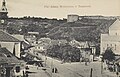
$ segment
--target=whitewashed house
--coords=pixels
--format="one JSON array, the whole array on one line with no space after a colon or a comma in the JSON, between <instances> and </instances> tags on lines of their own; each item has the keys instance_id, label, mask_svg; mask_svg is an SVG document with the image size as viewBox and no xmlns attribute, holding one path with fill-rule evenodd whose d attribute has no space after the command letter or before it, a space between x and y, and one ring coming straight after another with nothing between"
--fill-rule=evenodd
<instances>
[{"instance_id":1,"label":"whitewashed house","mask_svg":"<svg viewBox=\"0 0 120 77\"><path fill-rule=\"evenodd\" d=\"M0 31L0 43L1 47L5 47L6 48L13 54L17 57L20 58L21 46L21 41L14 37L8 33L1 30Z\"/></svg>"},{"instance_id":2,"label":"whitewashed house","mask_svg":"<svg viewBox=\"0 0 120 77\"><path fill-rule=\"evenodd\" d=\"M108 47L112 48L113 52L116 54L120 55L120 21L118 18L109 28L109 32L105 34L101 34L101 47L100 45L101 50L101 54L105 52L105 51Z\"/></svg>"},{"instance_id":3,"label":"whitewashed house","mask_svg":"<svg viewBox=\"0 0 120 77\"><path fill-rule=\"evenodd\" d=\"M33 46L37 45L38 44L37 41L37 37L39 34L39 32L29 32L24 36L27 41Z\"/></svg>"},{"instance_id":4,"label":"whitewashed house","mask_svg":"<svg viewBox=\"0 0 120 77\"><path fill-rule=\"evenodd\" d=\"M26 40L25 41L24 35L17 34L13 34L15 35L11 35L13 36L22 42L21 45L22 43L22 49L23 51L28 50L28 49L30 46L29 42Z\"/></svg>"},{"instance_id":5,"label":"whitewashed house","mask_svg":"<svg viewBox=\"0 0 120 77\"><path fill-rule=\"evenodd\" d=\"M34 50L37 51L43 52L47 50L50 46L57 45L66 44L68 42L65 40L58 40L60 39L56 40L52 40L49 38L41 38L38 40L38 44L36 45Z\"/></svg>"}]
</instances>

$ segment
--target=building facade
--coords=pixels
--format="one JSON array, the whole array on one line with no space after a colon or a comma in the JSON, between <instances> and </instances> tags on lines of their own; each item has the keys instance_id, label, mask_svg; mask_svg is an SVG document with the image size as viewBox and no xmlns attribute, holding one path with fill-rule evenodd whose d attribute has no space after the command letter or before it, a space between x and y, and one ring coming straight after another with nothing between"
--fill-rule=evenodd
<instances>
[{"instance_id":1,"label":"building facade","mask_svg":"<svg viewBox=\"0 0 120 77\"><path fill-rule=\"evenodd\" d=\"M4 48L1 48L0 46L0 77L23 77L23 76L25 73L25 65L24 61L21 61L19 60L11 53L10 52L8 49Z\"/></svg>"},{"instance_id":2,"label":"building facade","mask_svg":"<svg viewBox=\"0 0 120 77\"><path fill-rule=\"evenodd\" d=\"M112 48L113 52L116 54L120 55L120 21L118 18L109 28L109 32L106 34L101 34L101 54L104 53L107 48Z\"/></svg>"},{"instance_id":3,"label":"building facade","mask_svg":"<svg viewBox=\"0 0 120 77\"><path fill-rule=\"evenodd\" d=\"M73 22L78 21L79 17L78 15L72 14L70 15L68 15L67 18L67 22Z\"/></svg>"},{"instance_id":4,"label":"building facade","mask_svg":"<svg viewBox=\"0 0 120 77\"><path fill-rule=\"evenodd\" d=\"M21 41L9 34L8 33L1 30L0 31L0 43L1 47L5 47L6 48L13 54L17 57L20 58L21 48Z\"/></svg>"}]
</instances>

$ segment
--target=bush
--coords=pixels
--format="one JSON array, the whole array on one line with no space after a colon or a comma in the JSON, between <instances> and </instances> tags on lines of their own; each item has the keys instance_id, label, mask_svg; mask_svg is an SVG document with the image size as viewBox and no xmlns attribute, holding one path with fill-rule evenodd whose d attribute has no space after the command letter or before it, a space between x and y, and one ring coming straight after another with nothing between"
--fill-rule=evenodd
<instances>
[{"instance_id":1,"label":"bush","mask_svg":"<svg viewBox=\"0 0 120 77\"><path fill-rule=\"evenodd\" d=\"M112 48L107 48L104 54L103 55L103 60L106 60L111 61L115 60L115 55L112 50Z\"/></svg>"}]
</instances>

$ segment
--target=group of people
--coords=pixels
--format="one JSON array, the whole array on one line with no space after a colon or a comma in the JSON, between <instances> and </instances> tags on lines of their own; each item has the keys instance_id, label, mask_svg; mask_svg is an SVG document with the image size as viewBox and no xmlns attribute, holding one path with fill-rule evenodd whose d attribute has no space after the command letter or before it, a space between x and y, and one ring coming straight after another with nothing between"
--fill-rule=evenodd
<instances>
[{"instance_id":1,"label":"group of people","mask_svg":"<svg viewBox=\"0 0 120 77\"><path fill-rule=\"evenodd\" d=\"M25 73L23 70L23 77L28 77L28 75L27 70Z\"/></svg>"},{"instance_id":2,"label":"group of people","mask_svg":"<svg viewBox=\"0 0 120 77\"><path fill-rule=\"evenodd\" d=\"M58 69L56 67L52 69L52 73L58 73Z\"/></svg>"}]
</instances>

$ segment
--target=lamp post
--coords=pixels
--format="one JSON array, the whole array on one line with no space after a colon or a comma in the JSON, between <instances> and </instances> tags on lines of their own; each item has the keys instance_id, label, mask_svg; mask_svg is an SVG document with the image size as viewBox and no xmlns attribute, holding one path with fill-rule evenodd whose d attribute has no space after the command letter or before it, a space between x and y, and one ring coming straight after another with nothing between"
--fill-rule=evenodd
<instances>
[{"instance_id":1,"label":"lamp post","mask_svg":"<svg viewBox=\"0 0 120 77\"><path fill-rule=\"evenodd\" d=\"M45 53L45 68L46 66L46 61L47 59L46 54L46 50Z\"/></svg>"},{"instance_id":2,"label":"lamp post","mask_svg":"<svg viewBox=\"0 0 120 77\"><path fill-rule=\"evenodd\" d=\"M52 51L52 55L51 66L51 77L53 77L53 73L52 75L53 71L53 53Z\"/></svg>"},{"instance_id":3,"label":"lamp post","mask_svg":"<svg viewBox=\"0 0 120 77\"><path fill-rule=\"evenodd\" d=\"M101 60L101 76L104 76L102 75L103 73L103 62Z\"/></svg>"},{"instance_id":4,"label":"lamp post","mask_svg":"<svg viewBox=\"0 0 120 77\"><path fill-rule=\"evenodd\" d=\"M90 77L92 77L93 68L91 68L90 75Z\"/></svg>"},{"instance_id":5,"label":"lamp post","mask_svg":"<svg viewBox=\"0 0 120 77\"><path fill-rule=\"evenodd\" d=\"M101 76L103 73L103 59L102 61L103 57L101 57Z\"/></svg>"},{"instance_id":6,"label":"lamp post","mask_svg":"<svg viewBox=\"0 0 120 77\"><path fill-rule=\"evenodd\" d=\"M53 70L53 59L52 57L51 66L51 77L54 77L52 76Z\"/></svg>"}]
</instances>

